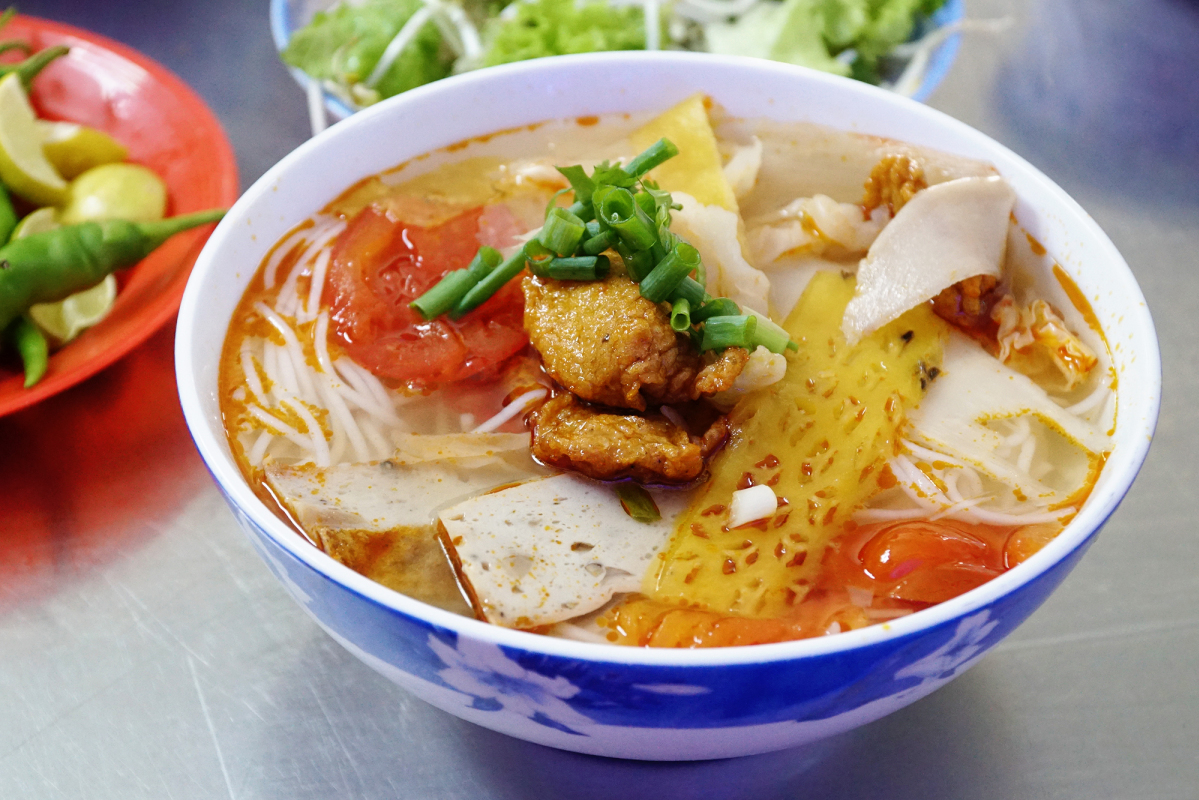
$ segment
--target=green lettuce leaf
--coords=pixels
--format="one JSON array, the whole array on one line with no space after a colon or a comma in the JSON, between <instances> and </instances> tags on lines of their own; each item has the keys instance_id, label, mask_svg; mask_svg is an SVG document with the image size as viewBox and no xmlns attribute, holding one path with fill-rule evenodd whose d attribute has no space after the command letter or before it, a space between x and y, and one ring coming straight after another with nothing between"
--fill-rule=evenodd
<instances>
[{"instance_id":1,"label":"green lettuce leaf","mask_svg":"<svg viewBox=\"0 0 1199 800\"><path fill-rule=\"evenodd\" d=\"M341 4L327 12L318 12L311 23L294 34L281 55L283 61L320 80L330 80L347 88L367 80L387 46L404 24L422 5L421 0L368 0L360 6ZM447 76L452 64L452 57L443 50L440 33L431 21L394 62L375 88L381 97L387 97Z\"/></svg>"},{"instance_id":2,"label":"green lettuce leaf","mask_svg":"<svg viewBox=\"0 0 1199 800\"><path fill-rule=\"evenodd\" d=\"M516 14L510 19L493 19L485 29L482 66L490 66L548 56L601 51L645 49L644 13L639 6L612 7L602 0L590 0L576 7L574 0L532 0L516 4Z\"/></svg>"}]
</instances>

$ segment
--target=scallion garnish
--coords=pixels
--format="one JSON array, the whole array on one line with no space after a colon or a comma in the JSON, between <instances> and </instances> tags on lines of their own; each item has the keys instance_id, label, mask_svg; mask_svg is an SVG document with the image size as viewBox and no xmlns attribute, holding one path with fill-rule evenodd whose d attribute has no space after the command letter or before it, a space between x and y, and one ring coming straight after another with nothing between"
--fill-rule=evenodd
<instances>
[{"instance_id":1,"label":"scallion garnish","mask_svg":"<svg viewBox=\"0 0 1199 800\"><path fill-rule=\"evenodd\" d=\"M727 316L711 317L704 324L703 335L700 351L721 350L731 347L740 347L753 350L754 337L757 327L758 319L751 315Z\"/></svg>"},{"instance_id":2,"label":"scallion garnish","mask_svg":"<svg viewBox=\"0 0 1199 800\"><path fill-rule=\"evenodd\" d=\"M477 282L470 275L468 269L458 269L448 273L432 288L410 303L409 307L419 312L426 321L431 320L450 310Z\"/></svg>"},{"instance_id":3,"label":"scallion garnish","mask_svg":"<svg viewBox=\"0 0 1199 800\"><path fill-rule=\"evenodd\" d=\"M616 486L616 493L624 511L636 521L644 523L652 523L661 519L661 514L652 496L641 486L635 483L621 483Z\"/></svg>"},{"instance_id":4,"label":"scallion garnish","mask_svg":"<svg viewBox=\"0 0 1199 800\"><path fill-rule=\"evenodd\" d=\"M698 251L692 246L684 242L680 242L640 283L641 295L654 303L666 301L679 285L696 267L700 259Z\"/></svg>"},{"instance_id":5,"label":"scallion garnish","mask_svg":"<svg viewBox=\"0 0 1199 800\"><path fill-rule=\"evenodd\" d=\"M529 257L527 251L535 244L540 244L535 240L531 240L490 272L469 290L454 306L450 313L451 318L458 319L486 301L508 282L523 270Z\"/></svg>"},{"instance_id":6,"label":"scallion garnish","mask_svg":"<svg viewBox=\"0 0 1199 800\"><path fill-rule=\"evenodd\" d=\"M639 178L666 161L678 154L678 149L670 140L662 138L630 161L623 169L626 174L635 178Z\"/></svg>"},{"instance_id":7,"label":"scallion garnish","mask_svg":"<svg viewBox=\"0 0 1199 800\"><path fill-rule=\"evenodd\" d=\"M600 280L606 277L610 270L609 259L605 256L590 256L555 258L545 262L530 262L531 269L536 276L560 280Z\"/></svg>"},{"instance_id":8,"label":"scallion garnish","mask_svg":"<svg viewBox=\"0 0 1199 800\"><path fill-rule=\"evenodd\" d=\"M654 264L651 253L647 251L631 252L620 243L617 247L617 251L621 256L625 266L626 272L632 280L639 283L653 270Z\"/></svg>"},{"instance_id":9,"label":"scallion garnish","mask_svg":"<svg viewBox=\"0 0 1199 800\"><path fill-rule=\"evenodd\" d=\"M789 334L783 328L764 316L756 316L757 324L753 337L751 350L760 345L765 347L773 353L782 354L788 349L798 350L798 344L791 340Z\"/></svg>"},{"instance_id":10,"label":"scallion garnish","mask_svg":"<svg viewBox=\"0 0 1199 800\"><path fill-rule=\"evenodd\" d=\"M674 300L671 305L671 310L670 323L673 330L680 333L686 332L691 328L690 305L687 299L681 297Z\"/></svg>"},{"instance_id":11,"label":"scallion garnish","mask_svg":"<svg viewBox=\"0 0 1199 800\"><path fill-rule=\"evenodd\" d=\"M658 241L656 227L646 213L638 206L631 192L624 188L613 186L603 186L596 190L593 197L597 219L605 226L612 229L629 248L635 251L649 251Z\"/></svg>"},{"instance_id":12,"label":"scallion garnish","mask_svg":"<svg viewBox=\"0 0 1199 800\"><path fill-rule=\"evenodd\" d=\"M690 277L684 277L671 295L672 303L675 298L687 300L692 309L698 310L705 302L711 300L699 283ZM730 313L739 313L739 309Z\"/></svg>"},{"instance_id":13,"label":"scallion garnish","mask_svg":"<svg viewBox=\"0 0 1199 800\"><path fill-rule=\"evenodd\" d=\"M693 322L699 323L716 316L731 316L738 315L742 312L735 302L727 298L715 298L705 303L700 307L695 309L691 314Z\"/></svg>"},{"instance_id":14,"label":"scallion garnish","mask_svg":"<svg viewBox=\"0 0 1199 800\"><path fill-rule=\"evenodd\" d=\"M452 271L446 274L436 285L409 304L410 308L417 310L425 320L431 320L451 310L473 286L501 263L502 257L498 251L488 246L482 246L466 268Z\"/></svg>"},{"instance_id":15,"label":"scallion garnish","mask_svg":"<svg viewBox=\"0 0 1199 800\"><path fill-rule=\"evenodd\" d=\"M614 246L618 237L610 230L600 232L600 233L587 239L583 242L582 249L583 253L587 255L597 255Z\"/></svg>"},{"instance_id":16,"label":"scallion garnish","mask_svg":"<svg viewBox=\"0 0 1199 800\"><path fill-rule=\"evenodd\" d=\"M538 238L542 245L561 257L573 255L576 249L583 239L586 231L586 223L566 209L558 207L551 210L546 216L544 225Z\"/></svg>"}]
</instances>

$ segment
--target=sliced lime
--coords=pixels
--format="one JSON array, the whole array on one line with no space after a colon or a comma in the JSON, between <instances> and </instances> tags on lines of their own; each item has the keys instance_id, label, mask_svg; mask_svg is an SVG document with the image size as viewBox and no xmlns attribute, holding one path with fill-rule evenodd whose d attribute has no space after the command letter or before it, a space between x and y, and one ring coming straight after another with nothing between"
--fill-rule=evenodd
<instances>
[{"instance_id":1,"label":"sliced lime","mask_svg":"<svg viewBox=\"0 0 1199 800\"><path fill-rule=\"evenodd\" d=\"M36 118L16 73L9 73L0 80L0 178L14 193L39 206L58 205L63 199L68 185L43 153L41 138L35 124Z\"/></svg>"},{"instance_id":2,"label":"sliced lime","mask_svg":"<svg viewBox=\"0 0 1199 800\"><path fill-rule=\"evenodd\" d=\"M41 137L43 152L49 161L65 179L70 180L96 166L124 161L127 155L126 148L106 133L91 127L74 123L38 120L35 125Z\"/></svg>"},{"instance_id":3,"label":"sliced lime","mask_svg":"<svg viewBox=\"0 0 1199 800\"><path fill-rule=\"evenodd\" d=\"M56 345L60 346L70 341L83 331L101 321L113 307L117 292L116 278L110 274L96 286L73 295L59 302L33 305L29 308L28 315Z\"/></svg>"},{"instance_id":4,"label":"sliced lime","mask_svg":"<svg viewBox=\"0 0 1199 800\"><path fill-rule=\"evenodd\" d=\"M58 217L62 224L117 219L139 222L149 222L162 219L165 214L167 195L165 183L155 172L141 165L125 163L114 163L94 167L75 178L68 188L66 201Z\"/></svg>"},{"instance_id":5,"label":"sliced lime","mask_svg":"<svg viewBox=\"0 0 1199 800\"><path fill-rule=\"evenodd\" d=\"M57 213L55 209L50 207L44 207L35 210L21 219L13 230L11 238L15 240L31 234L43 232L54 229L60 226L57 220Z\"/></svg>"}]
</instances>

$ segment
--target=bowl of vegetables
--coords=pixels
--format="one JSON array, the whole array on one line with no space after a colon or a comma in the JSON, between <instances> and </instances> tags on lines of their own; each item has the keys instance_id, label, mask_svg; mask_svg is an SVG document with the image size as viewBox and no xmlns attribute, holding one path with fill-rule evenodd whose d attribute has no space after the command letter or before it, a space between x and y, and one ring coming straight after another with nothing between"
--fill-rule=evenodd
<instances>
[{"instance_id":1,"label":"bowl of vegetables","mask_svg":"<svg viewBox=\"0 0 1199 800\"><path fill-rule=\"evenodd\" d=\"M137 346L175 313L190 268L212 224L239 193L234 153L214 115L186 85L160 65L122 45L73 27L9 13L4 16L0 35L5 51L0 57L0 179L4 185L0 216L0 259L7 263L0 280L0 415L21 409L87 378Z\"/></svg>"},{"instance_id":2,"label":"bowl of vegetables","mask_svg":"<svg viewBox=\"0 0 1199 800\"><path fill-rule=\"evenodd\" d=\"M183 411L196 445L243 530L290 595L337 641L378 673L446 712L508 735L585 754L660 760L730 757L791 747L863 725L916 701L962 674L1035 611L1069 574L1128 490L1145 458L1157 419L1161 378L1155 328L1127 264L1085 210L1026 161L982 134L930 108L859 82L763 60L679 53L602 53L516 63L421 87L367 109L299 147L246 192L211 238L192 275L178 321L175 363ZM735 431L705 466L687 414L632 387L641 412L623 408L625 379L647 382L649 356L599 382L571 377L572 366L623 363L610 349L662 335L676 364L715 348L763 363L728 414ZM1057 399L954 324L963 307L942 308L906 280L891 294L873 270L898 243L896 265L941 263L952 301L984 298L983 283L955 272L963 262L1005 264L995 288L1053 299L1015 316L1012 295L993 307L1018 330L1082 356L1063 365L1088 371ZM646 457L546 427L569 413L579 422L661 433L654 448L688 457ZM892 318L850 344L841 311ZM535 369L494 385L526 341L541 354ZM1036 454L1083 453L1068 487ZM457 200L471 186L491 197L506 185L516 194L506 210ZM368 541L372 519L409 515ZM337 333L356 317L372 329L365 338ZM577 397L599 385L619 388L590 405ZM811 537L822 531L842 537L820 552ZM868 303L851 312L854 274ZM367 490L354 502L341 488L358 481ZM1037 491L998 490L1005 476ZM908 389L865 394L901 377ZM551 295L576 298L555 314ZM445 593L426 592L439 569ZM974 334L997 336L988 316ZM757 140L736 137L754 119ZM849 583L822 584L829 570ZM590 342L576 359L571 340Z\"/></svg>"},{"instance_id":3,"label":"bowl of vegetables","mask_svg":"<svg viewBox=\"0 0 1199 800\"><path fill-rule=\"evenodd\" d=\"M323 102L337 120L379 100L444 77L479 68L547 56L622 50L683 50L765 58L847 76L886 87L923 102L944 78L957 53L964 10L962 0L895 1L865 4L850 0L816 3L800 0L682 0L673 3L654 0L518 0L510 2L383 0L349 3L338 0L271 0L270 23L274 42L298 83ZM646 25L646 19L657 16L660 25Z\"/></svg>"}]
</instances>

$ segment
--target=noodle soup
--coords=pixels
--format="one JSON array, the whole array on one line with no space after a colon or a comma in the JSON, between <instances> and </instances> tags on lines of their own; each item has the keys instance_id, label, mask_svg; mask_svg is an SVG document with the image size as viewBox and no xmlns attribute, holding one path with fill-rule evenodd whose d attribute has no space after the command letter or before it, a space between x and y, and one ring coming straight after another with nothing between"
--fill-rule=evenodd
<instances>
[{"instance_id":1,"label":"noodle soup","mask_svg":"<svg viewBox=\"0 0 1199 800\"><path fill-rule=\"evenodd\" d=\"M1012 216L1014 193L988 164L896 142L809 125L733 119L698 96L660 114L562 120L464 142L358 183L275 245L244 295L225 342L220 373L221 406L231 447L251 486L317 548L369 578L427 603L509 627L591 641L670 648L752 644L829 635L894 619L964 593L1023 561L1054 537L1084 503L1110 452L1116 412L1114 369L1096 318L1070 278ZM476 279L456 303L511 265L518 271L471 308L425 316L418 302L454 290L454 273ZM640 176L629 169L663 140L679 151ZM660 298L657 273L677 272ZM617 215L622 190L638 205Z\"/></svg>"}]
</instances>

